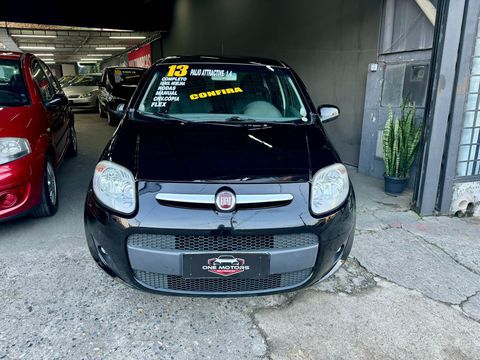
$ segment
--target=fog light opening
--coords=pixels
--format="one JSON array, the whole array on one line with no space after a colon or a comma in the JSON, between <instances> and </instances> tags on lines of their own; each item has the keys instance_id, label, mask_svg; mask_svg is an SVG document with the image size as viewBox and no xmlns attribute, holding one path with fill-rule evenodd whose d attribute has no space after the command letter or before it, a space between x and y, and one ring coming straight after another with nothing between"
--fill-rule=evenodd
<instances>
[{"instance_id":1,"label":"fog light opening","mask_svg":"<svg viewBox=\"0 0 480 360\"><path fill-rule=\"evenodd\" d=\"M4 193L0 194L0 209L7 209L12 207L17 204L18 198L15 194L7 192L8 193Z\"/></svg>"}]
</instances>

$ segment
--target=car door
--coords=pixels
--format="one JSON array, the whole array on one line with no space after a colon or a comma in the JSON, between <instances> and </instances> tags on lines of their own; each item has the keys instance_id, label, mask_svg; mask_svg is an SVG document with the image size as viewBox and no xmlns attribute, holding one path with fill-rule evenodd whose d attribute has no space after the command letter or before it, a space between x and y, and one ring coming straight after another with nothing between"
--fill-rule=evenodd
<instances>
[{"instance_id":1,"label":"car door","mask_svg":"<svg viewBox=\"0 0 480 360\"><path fill-rule=\"evenodd\" d=\"M108 95L107 88L106 90L107 79L107 75L108 69L104 69L101 80L99 84L99 91L98 100L101 106L105 109L107 101Z\"/></svg>"},{"instance_id":2,"label":"car door","mask_svg":"<svg viewBox=\"0 0 480 360\"><path fill-rule=\"evenodd\" d=\"M56 106L50 110L45 107L45 112L49 123L52 136L52 143L55 149L56 157L55 162L57 165L65 153L68 139L69 125L69 114L66 100L64 105ZM55 95L59 94L64 96L60 86L48 67L43 63L37 59L32 59L32 76L40 89L40 90L44 104L50 101Z\"/></svg>"}]
</instances>

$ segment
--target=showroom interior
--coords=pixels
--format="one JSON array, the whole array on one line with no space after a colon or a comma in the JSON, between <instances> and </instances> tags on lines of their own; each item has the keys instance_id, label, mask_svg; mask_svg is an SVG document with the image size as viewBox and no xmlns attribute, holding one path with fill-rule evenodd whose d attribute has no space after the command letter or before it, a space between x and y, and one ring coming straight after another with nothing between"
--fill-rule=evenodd
<instances>
[{"instance_id":1,"label":"showroom interior","mask_svg":"<svg viewBox=\"0 0 480 360\"><path fill-rule=\"evenodd\" d=\"M296 2L294 8L285 0L275 2L275 16L270 16L272 9L269 2L258 3L252 0L236 2L178 0L153 4L147 1L133 8L131 16L116 14L115 21L104 15L111 11L106 5L95 15L86 16L85 12L69 13L55 2L43 16L34 5L27 13L20 15L6 8L1 18L0 40L5 49L35 52L41 56L58 76L101 71L104 67L127 64L146 67L164 56L190 54L229 55L237 56L248 55L282 59L296 70L304 81L315 103L336 104L341 108L341 119L324 126L344 162L373 177L382 178L384 171L381 137L389 106L399 111L402 100L408 97L416 102L418 122L422 122L427 111L422 147L410 175L409 186L413 191L412 206L422 215L445 214L478 214L479 179L478 122L467 128L463 122L472 112L470 103L475 102L475 93L465 94L460 89L475 79L476 49L476 3L462 1L384 0ZM441 105L433 95L443 86L441 94L446 97ZM462 66L456 67L456 60L473 59L461 62ZM438 108L448 104L448 111Z\"/></svg>"}]
</instances>

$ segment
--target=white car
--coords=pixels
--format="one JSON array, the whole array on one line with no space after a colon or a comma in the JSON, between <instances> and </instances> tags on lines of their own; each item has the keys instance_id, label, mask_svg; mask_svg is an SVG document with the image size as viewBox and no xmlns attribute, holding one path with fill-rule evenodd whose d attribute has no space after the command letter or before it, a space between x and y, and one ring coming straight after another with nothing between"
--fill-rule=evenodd
<instances>
[{"instance_id":1,"label":"white car","mask_svg":"<svg viewBox=\"0 0 480 360\"><path fill-rule=\"evenodd\" d=\"M230 265L237 266L239 265L239 261L234 256L230 255L221 255L212 263L216 266L225 265Z\"/></svg>"}]
</instances>

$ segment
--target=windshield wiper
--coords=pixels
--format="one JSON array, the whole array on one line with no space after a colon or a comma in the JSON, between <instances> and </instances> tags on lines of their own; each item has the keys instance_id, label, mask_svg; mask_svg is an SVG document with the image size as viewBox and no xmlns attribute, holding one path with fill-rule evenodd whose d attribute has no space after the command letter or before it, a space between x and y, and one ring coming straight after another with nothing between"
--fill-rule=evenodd
<instances>
[{"instance_id":1,"label":"windshield wiper","mask_svg":"<svg viewBox=\"0 0 480 360\"><path fill-rule=\"evenodd\" d=\"M147 113L140 111L138 111L139 114L143 116L149 117L153 117L162 120L172 121L188 123L193 121L183 119L181 118L175 117L165 113L161 113L155 114L151 113Z\"/></svg>"}]
</instances>

